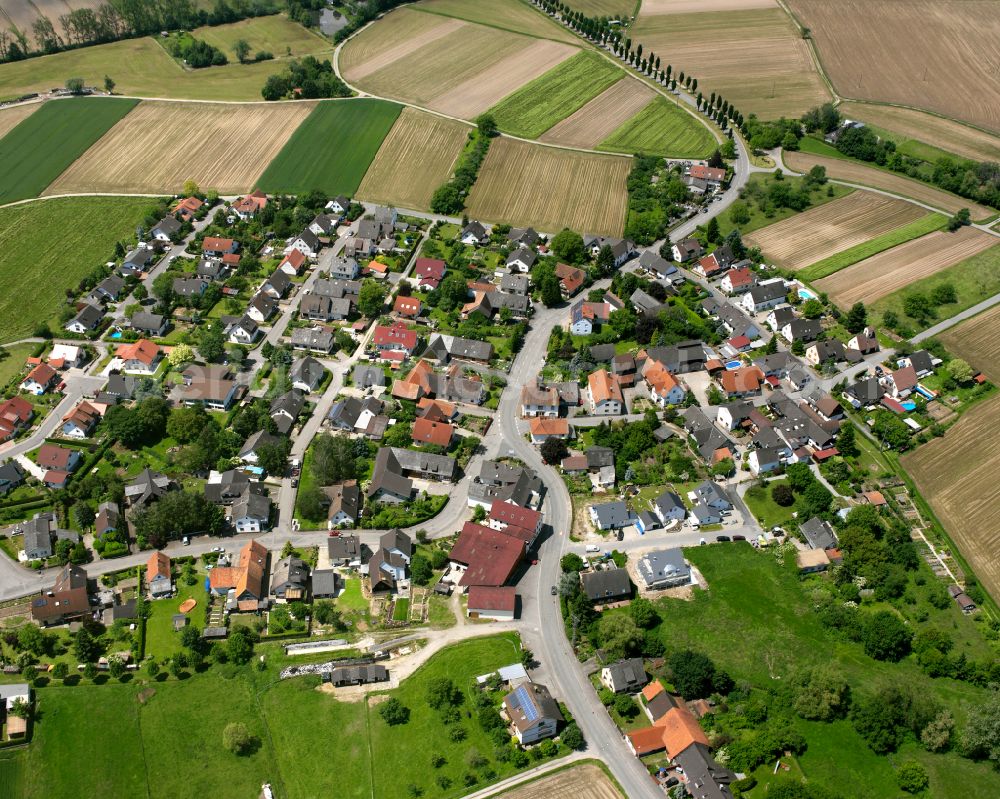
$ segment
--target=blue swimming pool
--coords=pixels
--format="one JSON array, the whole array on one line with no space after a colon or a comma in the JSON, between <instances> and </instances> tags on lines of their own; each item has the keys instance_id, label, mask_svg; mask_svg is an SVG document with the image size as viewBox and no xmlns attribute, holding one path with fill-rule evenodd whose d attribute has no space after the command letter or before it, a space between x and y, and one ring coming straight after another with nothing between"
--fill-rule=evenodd
<instances>
[{"instance_id":1,"label":"blue swimming pool","mask_svg":"<svg viewBox=\"0 0 1000 799\"><path fill-rule=\"evenodd\" d=\"M804 288L799 288L797 293L800 298L804 300L817 299L817 295L813 292L808 289Z\"/></svg>"},{"instance_id":2,"label":"blue swimming pool","mask_svg":"<svg viewBox=\"0 0 1000 799\"><path fill-rule=\"evenodd\" d=\"M900 403L903 408L909 412L915 411L916 407L916 403L912 401L905 401Z\"/></svg>"},{"instance_id":3,"label":"blue swimming pool","mask_svg":"<svg viewBox=\"0 0 1000 799\"><path fill-rule=\"evenodd\" d=\"M121 331L116 331L110 335L110 338L115 340L120 339L122 338L122 334Z\"/></svg>"},{"instance_id":4,"label":"blue swimming pool","mask_svg":"<svg viewBox=\"0 0 1000 799\"><path fill-rule=\"evenodd\" d=\"M738 360L734 360L726 363L725 366L727 370L734 370L742 366L742 362Z\"/></svg>"},{"instance_id":5,"label":"blue swimming pool","mask_svg":"<svg viewBox=\"0 0 1000 799\"><path fill-rule=\"evenodd\" d=\"M935 395L933 392L923 387L922 385L918 384L915 389L920 395L929 400L934 399Z\"/></svg>"}]
</instances>

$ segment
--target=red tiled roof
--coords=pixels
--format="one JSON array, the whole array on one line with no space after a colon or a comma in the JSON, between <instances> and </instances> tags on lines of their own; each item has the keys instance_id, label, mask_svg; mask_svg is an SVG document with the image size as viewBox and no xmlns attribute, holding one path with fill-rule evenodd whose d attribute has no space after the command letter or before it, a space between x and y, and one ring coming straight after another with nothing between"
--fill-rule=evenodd
<instances>
[{"instance_id":1,"label":"red tiled roof","mask_svg":"<svg viewBox=\"0 0 1000 799\"><path fill-rule=\"evenodd\" d=\"M393 308L394 312L403 315L414 317L419 315L422 305L421 301L415 297L398 296L395 301Z\"/></svg>"},{"instance_id":2,"label":"red tiled roof","mask_svg":"<svg viewBox=\"0 0 1000 799\"><path fill-rule=\"evenodd\" d=\"M525 551L522 542L502 532L467 521L450 553L451 560L467 565L467 569L459 584L466 586L499 586L507 582L522 560Z\"/></svg>"},{"instance_id":3,"label":"red tiled roof","mask_svg":"<svg viewBox=\"0 0 1000 799\"><path fill-rule=\"evenodd\" d=\"M169 556L163 552L158 551L152 553L147 562L145 579L147 583L158 577L164 577L169 578L171 573L171 562Z\"/></svg>"},{"instance_id":4,"label":"red tiled roof","mask_svg":"<svg viewBox=\"0 0 1000 799\"><path fill-rule=\"evenodd\" d=\"M613 401L624 402L622 393L617 381L607 370L603 369L592 373L588 376L588 384L593 402L596 404L605 401Z\"/></svg>"},{"instance_id":5,"label":"red tiled roof","mask_svg":"<svg viewBox=\"0 0 1000 799\"><path fill-rule=\"evenodd\" d=\"M214 251L225 251L231 249L235 243L233 239L217 237L206 237L203 242L203 252Z\"/></svg>"},{"instance_id":6,"label":"red tiled roof","mask_svg":"<svg viewBox=\"0 0 1000 799\"><path fill-rule=\"evenodd\" d=\"M585 274L582 270L562 263L558 263L555 268L555 274L567 294L571 295L577 291L582 285L585 279Z\"/></svg>"},{"instance_id":7,"label":"red tiled roof","mask_svg":"<svg viewBox=\"0 0 1000 799\"><path fill-rule=\"evenodd\" d=\"M39 466L50 469L65 469L68 465L70 457L74 451L54 444L44 444L38 451L36 457L36 461Z\"/></svg>"},{"instance_id":8,"label":"red tiled roof","mask_svg":"<svg viewBox=\"0 0 1000 799\"><path fill-rule=\"evenodd\" d=\"M479 610L515 612L516 603L516 592L514 587L472 585L468 591L468 609L473 612Z\"/></svg>"},{"instance_id":9,"label":"red tiled roof","mask_svg":"<svg viewBox=\"0 0 1000 799\"><path fill-rule=\"evenodd\" d=\"M414 267L414 275L418 278L431 278L440 281L443 277L446 271L446 264L443 260L427 258L418 258Z\"/></svg>"},{"instance_id":10,"label":"red tiled roof","mask_svg":"<svg viewBox=\"0 0 1000 799\"><path fill-rule=\"evenodd\" d=\"M159 346L147 339L141 339L136 342L119 346L116 352L117 357L124 361L137 360L145 364L147 367L152 365L156 360L159 354Z\"/></svg>"},{"instance_id":11,"label":"red tiled roof","mask_svg":"<svg viewBox=\"0 0 1000 799\"><path fill-rule=\"evenodd\" d=\"M389 326L376 326L374 333L374 342L376 346L380 346L405 349L411 351L416 348L418 338L416 331L408 329L401 321Z\"/></svg>"},{"instance_id":12,"label":"red tiled roof","mask_svg":"<svg viewBox=\"0 0 1000 799\"><path fill-rule=\"evenodd\" d=\"M558 418L533 417L530 421L530 431L532 435L538 436L542 435L563 436L568 436L569 432L569 424L566 419Z\"/></svg>"},{"instance_id":13,"label":"red tiled roof","mask_svg":"<svg viewBox=\"0 0 1000 799\"><path fill-rule=\"evenodd\" d=\"M282 261L279 265L279 268L287 263L297 272L299 272L306 261L306 257L299 249L294 249L285 255Z\"/></svg>"},{"instance_id":14,"label":"red tiled roof","mask_svg":"<svg viewBox=\"0 0 1000 799\"><path fill-rule=\"evenodd\" d=\"M694 178L721 182L725 177L726 173L725 169L711 167L700 165L693 165L689 171L689 175Z\"/></svg>"},{"instance_id":15,"label":"red tiled roof","mask_svg":"<svg viewBox=\"0 0 1000 799\"><path fill-rule=\"evenodd\" d=\"M510 525L532 531L537 531L542 519L542 514L535 510L521 507L510 502L497 500L493 502L489 514L490 519L502 525Z\"/></svg>"},{"instance_id":16,"label":"red tiled roof","mask_svg":"<svg viewBox=\"0 0 1000 799\"><path fill-rule=\"evenodd\" d=\"M39 384L44 386L49 384L57 375L56 370L46 363L40 363L33 368L27 376L24 382L32 380Z\"/></svg>"},{"instance_id":17,"label":"red tiled roof","mask_svg":"<svg viewBox=\"0 0 1000 799\"><path fill-rule=\"evenodd\" d=\"M447 447L451 440L454 433L454 428L451 424L436 422L424 417L415 419L412 426L412 437L415 442Z\"/></svg>"}]
</instances>

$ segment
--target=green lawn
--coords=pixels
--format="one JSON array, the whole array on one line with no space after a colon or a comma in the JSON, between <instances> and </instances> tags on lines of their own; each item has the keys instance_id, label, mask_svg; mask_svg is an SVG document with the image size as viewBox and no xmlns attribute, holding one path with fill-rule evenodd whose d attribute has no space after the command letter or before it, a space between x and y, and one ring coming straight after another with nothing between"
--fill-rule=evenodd
<instances>
[{"instance_id":1,"label":"green lawn","mask_svg":"<svg viewBox=\"0 0 1000 799\"><path fill-rule=\"evenodd\" d=\"M4 353L0 360L0 389L10 381L19 376L36 345L29 343L2 348Z\"/></svg>"},{"instance_id":2,"label":"green lawn","mask_svg":"<svg viewBox=\"0 0 1000 799\"><path fill-rule=\"evenodd\" d=\"M849 248L819 261L797 272L796 276L803 280L814 281L830 275L844 268L881 252L945 227L948 220L943 214L929 213L927 215L872 239Z\"/></svg>"},{"instance_id":3,"label":"green lawn","mask_svg":"<svg viewBox=\"0 0 1000 799\"><path fill-rule=\"evenodd\" d=\"M0 163L5 164L0 176L0 204L37 196L106 132L136 105L138 101L121 98L78 98L46 102L40 109L25 119L0 140Z\"/></svg>"},{"instance_id":4,"label":"green lawn","mask_svg":"<svg viewBox=\"0 0 1000 799\"><path fill-rule=\"evenodd\" d=\"M178 63L151 36L85 47L0 65L0 97L16 96L24 93L46 91L54 87L62 87L69 77L82 77L88 86L102 86L105 74L117 81L115 91L120 94L144 97L163 97L176 99L261 101L261 89L267 77L284 70L284 46L274 52L275 60L243 65L233 62L224 66L186 70ZM327 49L313 51L321 58L332 58L333 46L329 45Z\"/></svg>"},{"instance_id":5,"label":"green lawn","mask_svg":"<svg viewBox=\"0 0 1000 799\"><path fill-rule=\"evenodd\" d=\"M231 63L238 63L234 47L238 40L243 39L250 45L250 58L258 51L267 51L278 57L286 56L289 50L292 57L318 53L330 49L331 45L319 35L280 14L275 15L252 18L229 24L197 28L191 33L194 37L220 49L226 54Z\"/></svg>"},{"instance_id":6,"label":"green lawn","mask_svg":"<svg viewBox=\"0 0 1000 799\"><path fill-rule=\"evenodd\" d=\"M755 486L747 490L744 499L747 505L753 514L765 529L778 525L784 525L792 520L795 506L783 507L774 502L771 496L771 490L776 485L782 484L787 485L788 480L776 480L768 482L766 488Z\"/></svg>"},{"instance_id":7,"label":"green lawn","mask_svg":"<svg viewBox=\"0 0 1000 799\"><path fill-rule=\"evenodd\" d=\"M903 289L876 301L869 306L870 319L877 326L882 326L882 316L889 310L895 311L900 321L900 328L905 327L914 332L918 332L958 313L1000 292L1000 243L982 252L930 276L913 282ZM957 302L937 306L936 317L925 322L911 318L903 310L904 298L910 294L919 293L930 295L935 286L950 284L956 289Z\"/></svg>"},{"instance_id":8,"label":"green lawn","mask_svg":"<svg viewBox=\"0 0 1000 799\"><path fill-rule=\"evenodd\" d=\"M189 598L195 598L198 603L194 609L188 613L189 625L200 629L204 628L204 612L208 597L204 587L205 572L196 570L196 581L193 586L187 585L180 571L176 570L174 575L176 594L171 598L151 601L152 614L146 622L146 642L145 655L154 657L160 662L181 650L180 634L173 629L172 617L179 612L180 603Z\"/></svg>"},{"instance_id":9,"label":"green lawn","mask_svg":"<svg viewBox=\"0 0 1000 799\"><path fill-rule=\"evenodd\" d=\"M707 158L716 147L716 141L709 130L695 118L662 96L658 96L641 111L621 126L599 145L599 149L617 152L638 153L678 157Z\"/></svg>"},{"instance_id":10,"label":"green lawn","mask_svg":"<svg viewBox=\"0 0 1000 799\"><path fill-rule=\"evenodd\" d=\"M788 208L772 208L769 216L754 199L754 192L767 189L775 180L773 174L754 173L750 175L747 186L742 193L746 195L744 199L750 213L750 219L747 223L736 226L731 221L729 212L718 215L720 234L724 237L737 227L744 235L750 232L767 226L793 216L798 212ZM854 191L852 188L838 184L829 183L825 186L815 188L811 193L811 207L815 207L845 196ZM799 188L803 178L785 176L784 181L794 190Z\"/></svg>"},{"instance_id":11,"label":"green lawn","mask_svg":"<svg viewBox=\"0 0 1000 799\"><path fill-rule=\"evenodd\" d=\"M407 621L409 617L409 611L410 603L408 599L404 598L396 599L393 610L393 621Z\"/></svg>"},{"instance_id":12,"label":"green lawn","mask_svg":"<svg viewBox=\"0 0 1000 799\"><path fill-rule=\"evenodd\" d=\"M0 250L3 254L4 289L0 294L0 342L14 340L31 335L37 323L52 319L64 299L66 289L76 287L82 278L111 256L117 241L129 241L150 208L149 198L89 197L85 198L58 198L0 209ZM40 235L39 231L57 232L52 235ZM41 110L28 119L38 117Z\"/></svg>"},{"instance_id":13,"label":"green lawn","mask_svg":"<svg viewBox=\"0 0 1000 799\"><path fill-rule=\"evenodd\" d=\"M527 138L536 138L557 123L573 113L624 76L624 72L596 53L585 51L572 57L531 81L504 99L489 111L495 118L502 131Z\"/></svg>"},{"instance_id":14,"label":"green lawn","mask_svg":"<svg viewBox=\"0 0 1000 799\"><path fill-rule=\"evenodd\" d=\"M827 663L848 680L854 693L866 693L887 682L900 682L950 707L960 729L968 710L984 699L984 690L966 683L927 677L910 656L897 664L875 661L864 654L859 644L831 636L811 609L811 585L821 586L826 577L813 577L803 586L791 557L781 566L770 552L756 552L747 543L687 548L684 556L702 572L709 586L707 591L696 590L693 601L666 599L658 601L663 621L659 630L669 653L689 647L707 654L736 680L749 680L754 687L779 691L795 669ZM823 785L842 784L857 786L850 795L891 799L898 797L889 760L873 755L847 722L815 724L795 718L794 723L806 737L808 748L799 760L806 777ZM947 630L956 642L956 648L972 658L986 657L990 650L971 619L953 613L954 607L935 612L924 599L900 612L920 630L927 624ZM962 760L964 781L939 780L934 797L962 799L968 795L963 786L979 780L982 796L1000 795L1000 774L985 764ZM955 755L919 753L931 773L945 774ZM915 622L916 612L929 610L928 622ZM740 646L733 646L734 631L739 631ZM932 581L929 569L922 567L920 574ZM913 587L915 595L922 597L924 589Z\"/></svg>"},{"instance_id":15,"label":"green lawn","mask_svg":"<svg viewBox=\"0 0 1000 799\"><path fill-rule=\"evenodd\" d=\"M363 98L321 102L296 130L282 150L268 166L258 182L258 186L268 192L302 193L318 188L331 196L342 193L353 196L382 143L402 109L401 105L381 100Z\"/></svg>"}]
</instances>

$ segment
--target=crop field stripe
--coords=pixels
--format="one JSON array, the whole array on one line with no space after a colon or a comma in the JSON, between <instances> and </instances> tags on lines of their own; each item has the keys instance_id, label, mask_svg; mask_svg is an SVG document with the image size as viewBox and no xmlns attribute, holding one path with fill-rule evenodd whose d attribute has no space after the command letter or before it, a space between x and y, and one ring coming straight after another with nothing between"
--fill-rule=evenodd
<instances>
[{"instance_id":1,"label":"crop field stripe","mask_svg":"<svg viewBox=\"0 0 1000 799\"><path fill-rule=\"evenodd\" d=\"M197 28L192 32L193 36L223 50L231 61L238 61L233 45L242 38L250 45L251 54L260 51L268 51L275 55L284 56L289 48L293 57L315 54L330 49L330 43L320 35L281 14L275 14L245 19L234 23Z\"/></svg>"},{"instance_id":2,"label":"crop field stripe","mask_svg":"<svg viewBox=\"0 0 1000 799\"><path fill-rule=\"evenodd\" d=\"M674 14L681 14L695 12L711 12L734 11L757 9L770 9L775 7L775 0L643 0L641 7L641 14L647 16ZM571 0L571 5L576 5Z\"/></svg>"},{"instance_id":3,"label":"crop field stripe","mask_svg":"<svg viewBox=\"0 0 1000 799\"><path fill-rule=\"evenodd\" d=\"M494 141L467 201L469 215L490 221L533 226L544 232L554 233L566 226L583 232L607 235L621 235L627 211L627 179L631 166L631 159L570 151L501 137Z\"/></svg>"},{"instance_id":4,"label":"crop field stripe","mask_svg":"<svg viewBox=\"0 0 1000 799\"><path fill-rule=\"evenodd\" d=\"M0 204L37 196L95 142L136 106L138 101L124 98L69 98L45 103L40 109L23 120L0 140Z\"/></svg>"},{"instance_id":5,"label":"crop field stripe","mask_svg":"<svg viewBox=\"0 0 1000 799\"><path fill-rule=\"evenodd\" d=\"M888 296L922 278L928 277L996 245L997 238L969 226L954 232L934 232L859 262L815 283L816 287L829 295L832 301L842 307L848 307L859 300L869 303Z\"/></svg>"},{"instance_id":6,"label":"crop field stripe","mask_svg":"<svg viewBox=\"0 0 1000 799\"><path fill-rule=\"evenodd\" d=\"M546 39L576 44L578 41L574 35L539 10L533 9L521 0L478 0L474 2L467 0L425 0L410 8L421 13L455 17L500 30ZM634 4L635 0L624 0L626 5Z\"/></svg>"},{"instance_id":7,"label":"crop field stripe","mask_svg":"<svg viewBox=\"0 0 1000 799\"><path fill-rule=\"evenodd\" d=\"M204 190L214 190L222 194L242 193L252 188L265 166L274 158L315 106L312 102L289 104L219 104L143 101L133 112L123 119L46 189L47 194L97 192L109 193L179 193L187 179L192 179Z\"/></svg>"},{"instance_id":8,"label":"crop field stripe","mask_svg":"<svg viewBox=\"0 0 1000 799\"><path fill-rule=\"evenodd\" d=\"M321 102L298 128L275 158L270 163L258 181L258 187L269 192L304 193L317 188L331 195L342 194L353 196L402 109L398 104L382 100L362 98Z\"/></svg>"},{"instance_id":9,"label":"crop field stripe","mask_svg":"<svg viewBox=\"0 0 1000 799\"><path fill-rule=\"evenodd\" d=\"M951 118L961 119L1000 133L1000 85L996 73L997 47L996 4L958 0L841 0L835 4L825 0L789 0L788 4L803 26L807 27L827 74L840 94L864 100L874 100L927 109ZM890 42L906 42L904 47L886 46Z\"/></svg>"},{"instance_id":10,"label":"crop field stripe","mask_svg":"<svg viewBox=\"0 0 1000 799\"><path fill-rule=\"evenodd\" d=\"M515 89L545 73L578 52L577 48L561 43L545 40L537 40L524 49L514 52L458 85L434 98L429 107L443 114L471 119L487 110Z\"/></svg>"},{"instance_id":11,"label":"crop field stripe","mask_svg":"<svg viewBox=\"0 0 1000 799\"><path fill-rule=\"evenodd\" d=\"M42 103L35 102L12 106L0 110L0 139L4 136L21 122L42 107Z\"/></svg>"},{"instance_id":12,"label":"crop field stripe","mask_svg":"<svg viewBox=\"0 0 1000 799\"><path fill-rule=\"evenodd\" d=\"M379 70L452 33L465 27L467 23L456 19L446 19L425 30L415 32L387 47L380 52L345 73L349 80L361 80Z\"/></svg>"},{"instance_id":13,"label":"crop field stripe","mask_svg":"<svg viewBox=\"0 0 1000 799\"><path fill-rule=\"evenodd\" d=\"M450 177L456 161L472 128L459 122L405 107L378 151L358 189L358 196L368 200L418 210L428 209L433 191Z\"/></svg>"},{"instance_id":14,"label":"crop field stripe","mask_svg":"<svg viewBox=\"0 0 1000 799\"><path fill-rule=\"evenodd\" d=\"M976 369L981 370L992 382L1000 382L1000 304L938 335L950 352L966 360Z\"/></svg>"},{"instance_id":15,"label":"crop field stripe","mask_svg":"<svg viewBox=\"0 0 1000 799\"><path fill-rule=\"evenodd\" d=\"M827 277L840 270L879 253L943 228L947 223L947 217L932 212L905 225L816 262L809 266L798 271L796 276L803 280L814 281Z\"/></svg>"},{"instance_id":16,"label":"crop field stripe","mask_svg":"<svg viewBox=\"0 0 1000 799\"><path fill-rule=\"evenodd\" d=\"M718 144L711 132L697 120L662 96L657 96L649 104L600 143L599 149L615 152L638 153L676 157L707 158Z\"/></svg>"},{"instance_id":17,"label":"crop field stripe","mask_svg":"<svg viewBox=\"0 0 1000 799\"><path fill-rule=\"evenodd\" d=\"M857 191L843 198L806 211L749 234L746 240L759 246L764 253L778 265L790 269L798 269L911 222L925 214L925 210L910 203L869 192Z\"/></svg>"},{"instance_id":18,"label":"crop field stripe","mask_svg":"<svg viewBox=\"0 0 1000 799\"><path fill-rule=\"evenodd\" d=\"M583 51L548 72L525 85L493 107L491 111L501 129L512 134L528 138L537 138L554 125L572 114L592 99L625 76L624 72L596 53Z\"/></svg>"},{"instance_id":19,"label":"crop field stripe","mask_svg":"<svg viewBox=\"0 0 1000 799\"><path fill-rule=\"evenodd\" d=\"M620 126L644 108L653 100L655 93L651 87L643 82L629 77L615 83L571 115L552 127L541 137L542 141L586 148L594 148Z\"/></svg>"},{"instance_id":20,"label":"crop field stripe","mask_svg":"<svg viewBox=\"0 0 1000 799\"><path fill-rule=\"evenodd\" d=\"M970 409L940 437L903 456L901 462L983 585L995 600L1000 599L1000 560L994 554L1000 550L1000 482L994 478L1000 471L1000 449L997 432L1000 428L1000 396L993 396Z\"/></svg>"}]
</instances>

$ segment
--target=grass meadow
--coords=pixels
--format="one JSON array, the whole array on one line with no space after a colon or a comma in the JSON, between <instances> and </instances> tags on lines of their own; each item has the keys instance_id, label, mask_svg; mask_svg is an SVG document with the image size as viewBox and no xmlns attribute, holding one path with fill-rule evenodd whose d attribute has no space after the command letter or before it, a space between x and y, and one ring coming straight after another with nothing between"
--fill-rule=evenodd
<instances>
[{"instance_id":1,"label":"grass meadow","mask_svg":"<svg viewBox=\"0 0 1000 799\"><path fill-rule=\"evenodd\" d=\"M37 196L109 129L133 109L138 101L121 98L70 98L47 103L25 119L0 140L0 163L5 167L0 172L0 203L7 203Z\"/></svg>"},{"instance_id":2,"label":"grass meadow","mask_svg":"<svg viewBox=\"0 0 1000 799\"><path fill-rule=\"evenodd\" d=\"M397 689L389 691L411 711L408 723L390 728L377 713L377 702L345 701L318 689L318 676L279 681L276 674L285 661L276 645L261 648L267 664L262 672L225 664L176 680L162 672L156 681L137 675L124 684L99 678L102 683L39 688L34 738L29 747L0 755L0 790L11 799L71 799L82 796L127 796L152 799L209 795L222 799L256 796L262 783L269 782L277 799L295 799L335 794L356 799L395 799L406 794L412 783L427 797L457 797L468 792L463 777L472 770L480 786L513 774L514 766L494 760L492 740L476 721L464 715L457 723L468 732L464 741L451 741L449 727L427 703L427 687L432 678L448 676L465 695L464 710L470 710L475 676L520 660L518 636L505 634L471 639L436 653ZM223 748L223 730L229 722L244 722L258 742L250 753L238 758ZM472 769L466 760L471 749L478 749L488 764ZM429 761L434 752L445 756L446 764L434 769ZM447 776L450 787L442 789L437 777Z\"/></svg>"},{"instance_id":3,"label":"grass meadow","mask_svg":"<svg viewBox=\"0 0 1000 799\"><path fill-rule=\"evenodd\" d=\"M624 76L624 72L602 57L585 50L523 86L500 102L490 110L502 131L526 138L536 138L560 121L573 113Z\"/></svg>"},{"instance_id":4,"label":"grass meadow","mask_svg":"<svg viewBox=\"0 0 1000 799\"><path fill-rule=\"evenodd\" d=\"M0 294L0 343L30 336L38 323L52 320L65 296L65 289L76 287L81 279L112 256L116 241L132 241L136 225L142 222L151 205L151 200L143 198L107 197L81 197L77 198L55 198L28 204L0 208L0 250L3 254L5 288Z\"/></svg>"},{"instance_id":5,"label":"grass meadow","mask_svg":"<svg viewBox=\"0 0 1000 799\"><path fill-rule=\"evenodd\" d=\"M276 193L303 193L317 188L331 195L344 194L353 196L402 109L398 104L376 99L354 99L321 102L296 131L257 181L260 189Z\"/></svg>"},{"instance_id":6,"label":"grass meadow","mask_svg":"<svg viewBox=\"0 0 1000 799\"><path fill-rule=\"evenodd\" d=\"M663 97L657 97L636 115L622 125L600 144L599 149L617 152L636 153L677 157L707 158L715 148L717 142L710 131L696 119Z\"/></svg>"}]
</instances>

